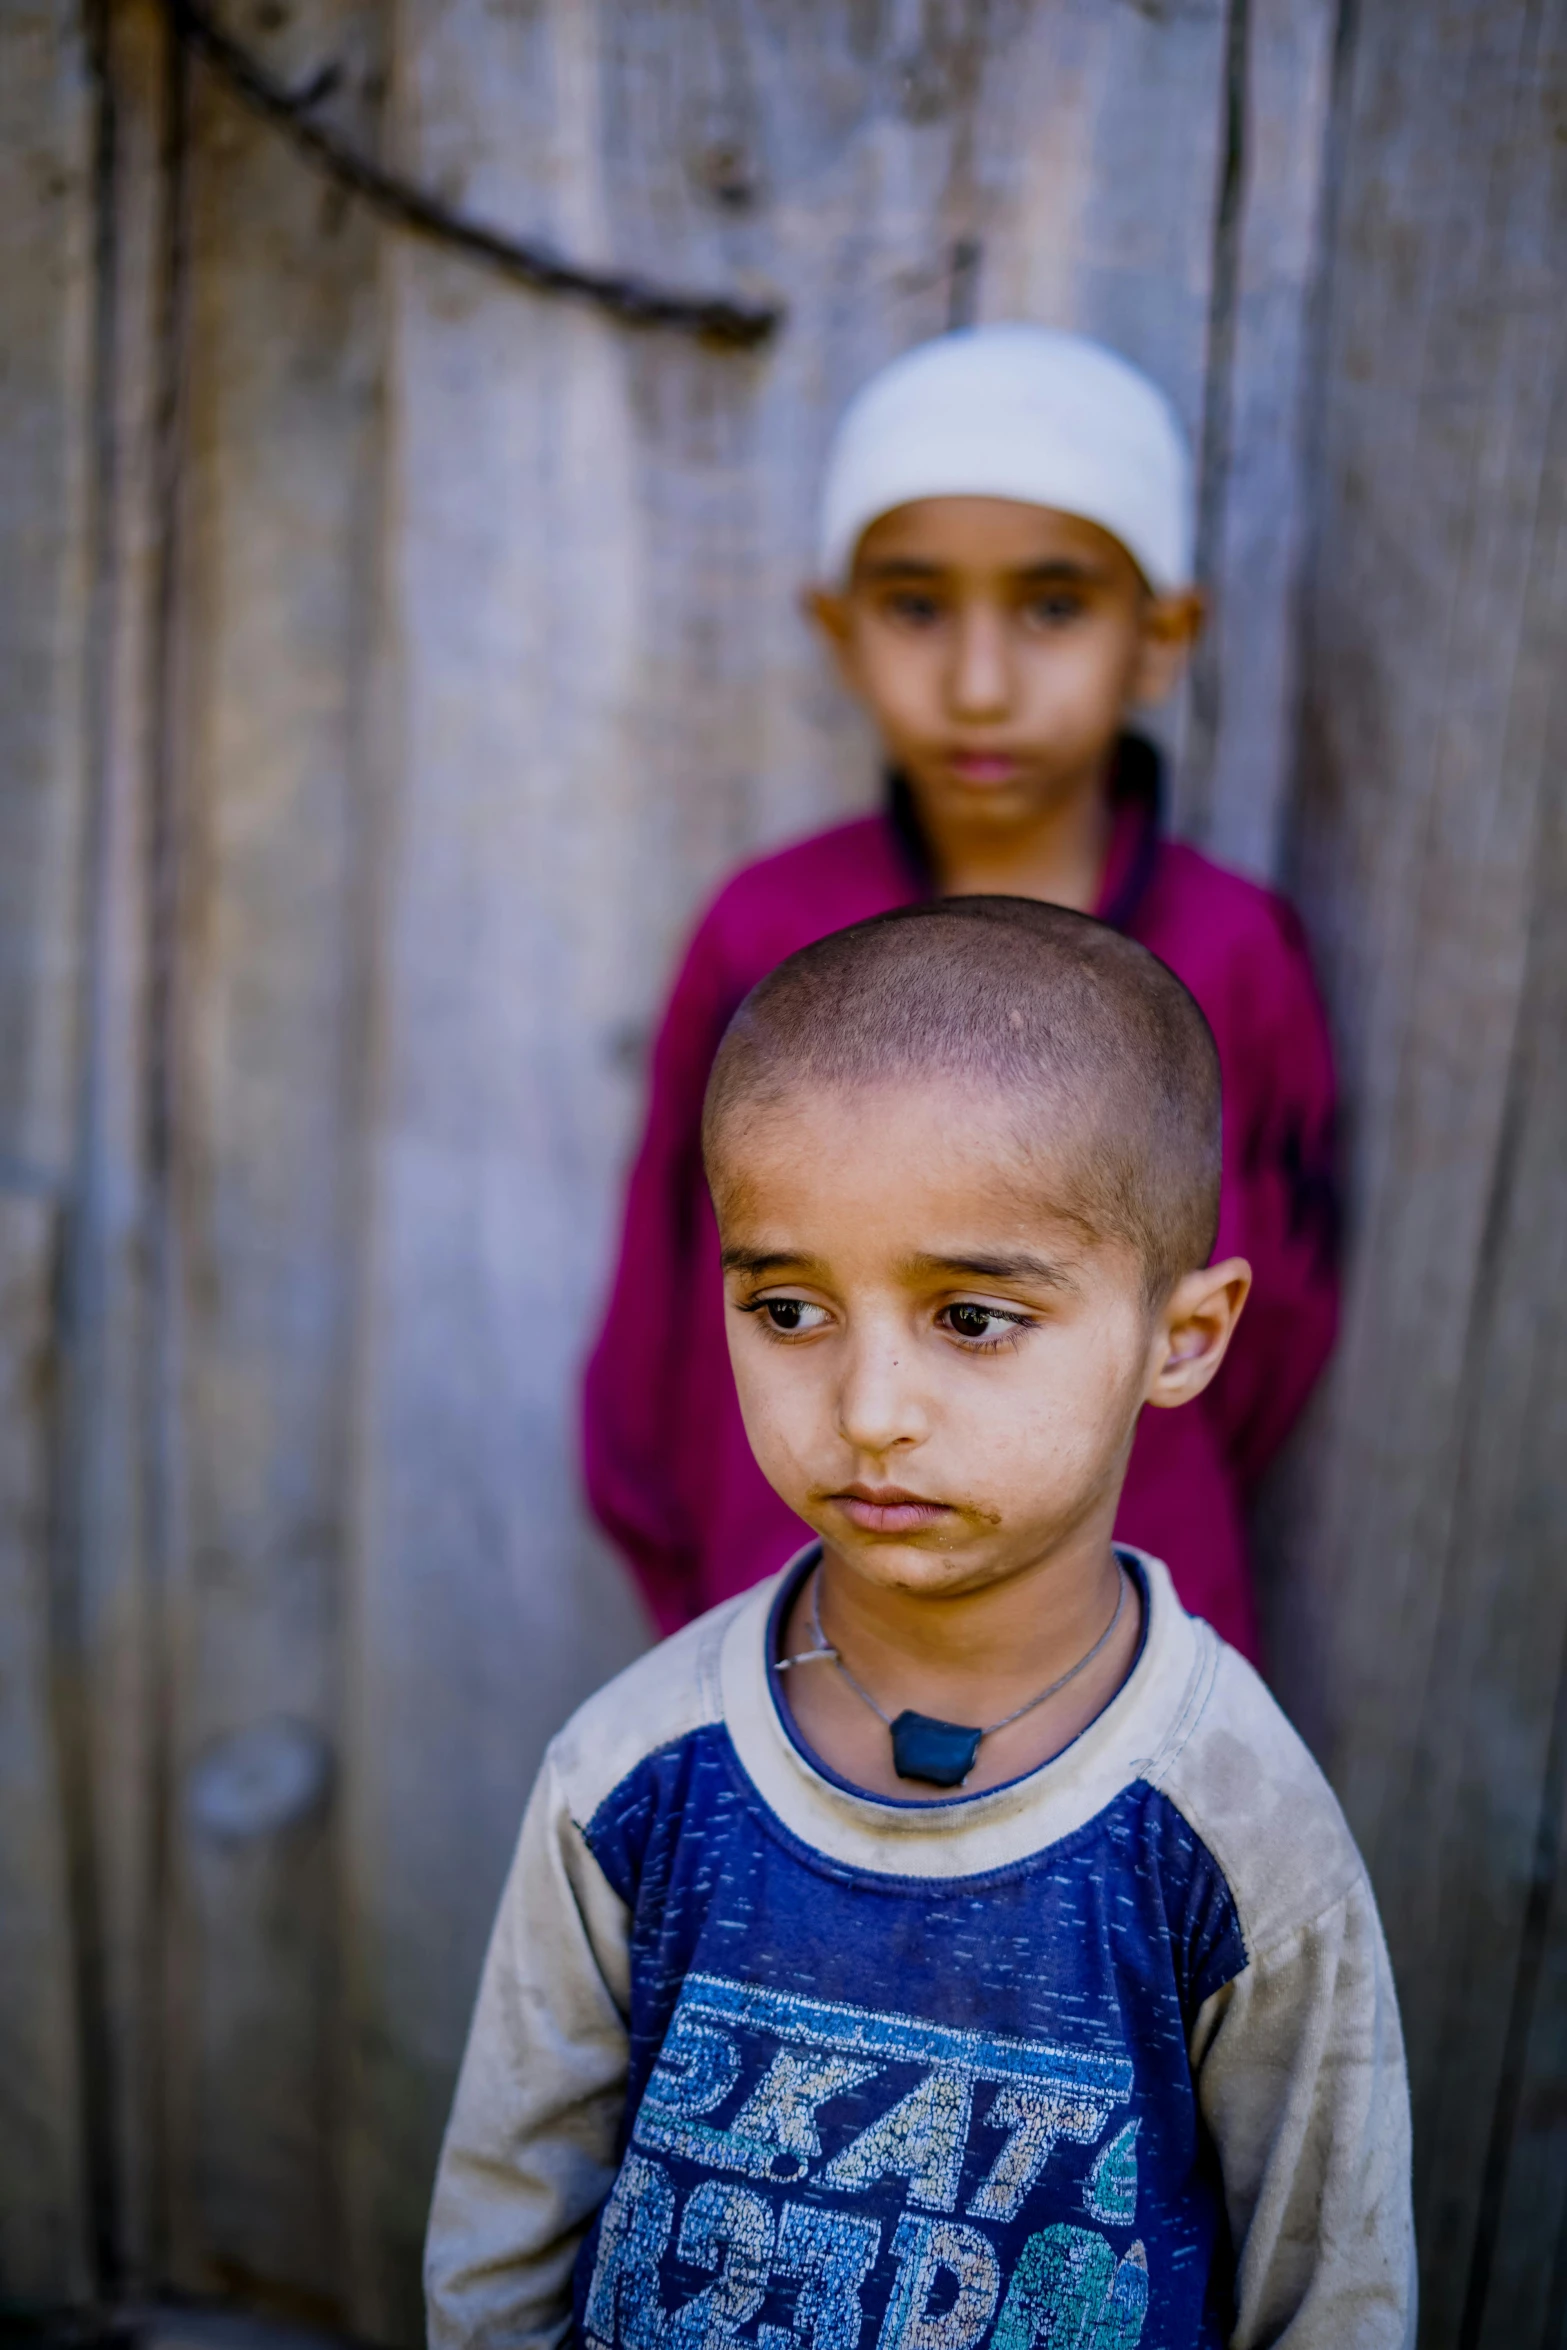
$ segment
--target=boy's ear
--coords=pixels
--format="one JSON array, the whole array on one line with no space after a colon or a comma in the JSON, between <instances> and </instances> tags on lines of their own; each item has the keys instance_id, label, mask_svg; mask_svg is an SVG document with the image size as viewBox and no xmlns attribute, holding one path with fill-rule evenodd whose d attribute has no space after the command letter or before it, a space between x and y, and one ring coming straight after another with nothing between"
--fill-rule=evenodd
<instances>
[{"instance_id":1,"label":"boy's ear","mask_svg":"<svg viewBox=\"0 0 1567 2350\"><path fill-rule=\"evenodd\" d=\"M1183 1276L1175 1284L1157 1320L1150 1356L1146 1401L1158 1408L1173 1408L1192 1400L1210 1384L1225 1356L1251 1286L1251 1268L1245 1259L1234 1257Z\"/></svg>"},{"instance_id":2,"label":"boy's ear","mask_svg":"<svg viewBox=\"0 0 1567 2350\"><path fill-rule=\"evenodd\" d=\"M802 612L823 637L841 675L852 690L855 686L850 603L846 594L819 586L813 586L802 591L800 600Z\"/></svg>"},{"instance_id":3,"label":"boy's ear","mask_svg":"<svg viewBox=\"0 0 1567 2350\"><path fill-rule=\"evenodd\" d=\"M841 648L849 635L849 599L840 592L816 585L802 589L799 600L802 614L821 631L835 647Z\"/></svg>"},{"instance_id":4,"label":"boy's ear","mask_svg":"<svg viewBox=\"0 0 1567 2350\"><path fill-rule=\"evenodd\" d=\"M1144 601L1140 647L1133 682L1131 700L1142 707L1161 703L1173 689L1184 664L1204 625L1206 602L1200 589L1193 588L1173 594L1149 594Z\"/></svg>"}]
</instances>

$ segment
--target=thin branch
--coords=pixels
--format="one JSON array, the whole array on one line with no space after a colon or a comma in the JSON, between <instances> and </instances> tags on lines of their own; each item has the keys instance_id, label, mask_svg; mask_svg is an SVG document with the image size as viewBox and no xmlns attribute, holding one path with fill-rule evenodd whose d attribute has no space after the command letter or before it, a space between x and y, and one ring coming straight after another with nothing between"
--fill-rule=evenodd
<instances>
[{"instance_id":1,"label":"thin branch","mask_svg":"<svg viewBox=\"0 0 1567 2350\"><path fill-rule=\"evenodd\" d=\"M783 320L782 308L660 288L636 276L585 269L454 212L424 190L387 171L308 116L337 78L328 67L300 94L284 89L193 0L168 0L176 36L217 71L237 96L284 134L314 167L397 227L440 241L530 290L567 295L592 302L628 325L669 327L730 348L754 348L769 340Z\"/></svg>"}]
</instances>

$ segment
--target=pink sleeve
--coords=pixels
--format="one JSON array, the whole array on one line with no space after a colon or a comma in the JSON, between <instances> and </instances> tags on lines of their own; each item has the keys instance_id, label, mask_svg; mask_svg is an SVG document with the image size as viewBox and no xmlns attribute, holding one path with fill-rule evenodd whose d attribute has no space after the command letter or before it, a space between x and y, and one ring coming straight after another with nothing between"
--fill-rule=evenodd
<instances>
[{"instance_id":1,"label":"pink sleeve","mask_svg":"<svg viewBox=\"0 0 1567 2350\"><path fill-rule=\"evenodd\" d=\"M662 1633L679 1627L700 1608L695 1539L682 1498L679 1412L681 1345L693 1279L698 1215L705 1188L700 1152L701 1109L712 1058L741 994L720 947L716 906L699 926L676 981L653 1052L647 1121L627 1189L619 1254L607 1311L584 1378L582 1435L585 1484L592 1511L631 1564Z\"/></svg>"},{"instance_id":2,"label":"pink sleeve","mask_svg":"<svg viewBox=\"0 0 1567 2350\"><path fill-rule=\"evenodd\" d=\"M1232 1469L1244 1489L1255 1483L1293 1427L1332 1349L1338 1317L1338 1253L1334 1075L1328 1031L1299 920L1283 900L1273 899L1267 951L1248 974L1243 1051L1226 1076L1226 1184L1240 1213L1225 1215L1221 1249L1236 1248L1252 1262L1254 1286L1228 1359L1206 1400Z\"/></svg>"}]
</instances>

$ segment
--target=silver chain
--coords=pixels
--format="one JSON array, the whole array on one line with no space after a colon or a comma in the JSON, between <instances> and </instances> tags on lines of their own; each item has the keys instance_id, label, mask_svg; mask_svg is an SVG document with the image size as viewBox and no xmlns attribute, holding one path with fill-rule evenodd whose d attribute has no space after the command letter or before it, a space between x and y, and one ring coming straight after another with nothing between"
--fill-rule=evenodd
<instances>
[{"instance_id":1,"label":"silver chain","mask_svg":"<svg viewBox=\"0 0 1567 2350\"><path fill-rule=\"evenodd\" d=\"M980 1730L980 1738L988 1737L1030 1713L1066 1687L1090 1665L1112 1638L1124 1610L1129 1579L1118 1558L1118 1602L1108 1625L1085 1654L1068 1671L1008 1715ZM894 1720L849 1669L840 1652L826 1641L820 1614L821 1565L812 1577L811 1624L816 1648L778 1662L778 1671L817 1661L832 1661L852 1689L890 1731Z\"/></svg>"}]
</instances>

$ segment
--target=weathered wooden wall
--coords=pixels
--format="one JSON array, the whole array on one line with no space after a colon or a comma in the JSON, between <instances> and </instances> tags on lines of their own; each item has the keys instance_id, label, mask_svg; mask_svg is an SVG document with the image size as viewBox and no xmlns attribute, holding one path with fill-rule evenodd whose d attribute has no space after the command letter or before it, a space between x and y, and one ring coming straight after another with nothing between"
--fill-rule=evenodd
<instances>
[{"instance_id":1,"label":"weathered wooden wall","mask_svg":"<svg viewBox=\"0 0 1567 2350\"><path fill-rule=\"evenodd\" d=\"M1353 1275L1344 1344L1313 1442L1298 1461L1288 1602L1291 1687L1334 1773L1378 1884L1400 1983L1415 2097L1428 2345L1468 2350L1560 2345L1567 2298L1567 1572L1567 662L1567 8L1360 0L1342 48L1320 416L1321 463L1306 638L1307 691L1294 868L1337 1015L1349 1097Z\"/></svg>"},{"instance_id":2,"label":"weathered wooden wall","mask_svg":"<svg viewBox=\"0 0 1567 2350\"><path fill-rule=\"evenodd\" d=\"M1502 2292L1549 2257L1562 1970L1545 1935L1552 1705L1550 1367L1549 1186L1551 906L1543 695L1553 509L1542 502L1551 184L1551 12L1300 0L533 0L232 0L222 19L291 85L341 64L322 116L472 214L677 284L777 291L790 319L774 349L726 356L516 289L365 220L169 40L157 0L0 11L0 394L13 466L0 509L5 944L0 960L0 1643L0 2290L48 2297L168 2282L412 2341L426 2185L495 1890L535 1758L552 1727L644 1635L624 1578L582 1526L571 1474L572 1375L596 1303L649 1025L683 926L723 867L869 796L868 746L797 622L815 471L837 406L877 362L965 308L1087 325L1164 378L1204 455L1203 534L1217 617L1179 732L1185 829L1262 873L1292 845L1349 1053L1359 1249L1349 1348L1279 1534L1287 1662L1401 1914L1439 2329L1453 2341L1481 2239ZM1309 729L1294 823L1301 558L1310 538ZM1456 2080L1454 2001L1469 1983L1488 2000ZM1516 2107L1518 2168L1484 2150Z\"/></svg>"}]
</instances>

